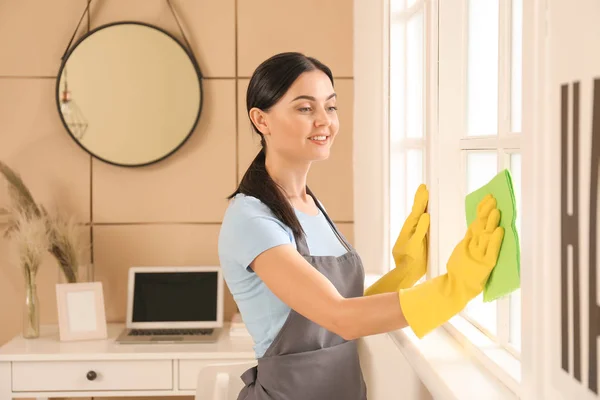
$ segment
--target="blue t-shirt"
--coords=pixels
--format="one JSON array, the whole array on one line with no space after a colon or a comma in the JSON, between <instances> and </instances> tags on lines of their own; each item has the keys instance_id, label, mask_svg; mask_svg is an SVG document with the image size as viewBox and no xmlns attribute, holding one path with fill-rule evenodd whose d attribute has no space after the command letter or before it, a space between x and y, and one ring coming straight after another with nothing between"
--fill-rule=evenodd
<instances>
[{"instance_id":1,"label":"blue t-shirt","mask_svg":"<svg viewBox=\"0 0 600 400\"><path fill-rule=\"evenodd\" d=\"M262 357L283 325L291 309L277 297L249 267L252 261L261 253L276 246L287 244L297 246L291 229L278 220L267 206L255 197L238 194L231 201L224 216L220 231L218 243L219 258L225 281L237 304L244 322L255 343L254 348L257 359ZM295 209L298 219L305 232L307 244L311 255L318 256L340 256L347 251L334 232L321 211L315 217Z\"/></svg>"}]
</instances>

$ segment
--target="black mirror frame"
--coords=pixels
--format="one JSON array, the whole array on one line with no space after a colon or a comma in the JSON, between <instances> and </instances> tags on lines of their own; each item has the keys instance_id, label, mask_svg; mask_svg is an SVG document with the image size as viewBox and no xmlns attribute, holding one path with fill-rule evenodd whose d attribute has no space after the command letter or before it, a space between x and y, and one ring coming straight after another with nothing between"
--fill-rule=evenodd
<instances>
[{"instance_id":1,"label":"black mirror frame","mask_svg":"<svg viewBox=\"0 0 600 400\"><path fill-rule=\"evenodd\" d=\"M172 155L182 147L190 138L196 129L202 112L204 100L203 85L203 76L191 49L187 49L174 35L161 28L151 24L135 21L120 21L104 24L97 27L83 35L67 52L61 63L56 80L55 98L57 107L58 114L65 129L77 145L93 157L108 164L116 166L131 168L143 167L157 163L167 158ZM138 164L121 164L101 157L85 147L78 141L70 130L61 112L60 101L60 79L66 64L73 51L86 39L93 34L101 30L111 27L117 25L139 25L154 29L166 35L182 48L190 60L196 72L198 80L200 96L198 111L189 133L185 137L180 144L164 155L160 157L150 161Z\"/></svg>"}]
</instances>

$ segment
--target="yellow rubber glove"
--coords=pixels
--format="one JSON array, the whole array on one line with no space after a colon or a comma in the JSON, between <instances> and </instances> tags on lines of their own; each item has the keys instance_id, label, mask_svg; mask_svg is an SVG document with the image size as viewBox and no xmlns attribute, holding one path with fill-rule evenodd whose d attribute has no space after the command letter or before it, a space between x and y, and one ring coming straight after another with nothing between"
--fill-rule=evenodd
<instances>
[{"instance_id":1,"label":"yellow rubber glove","mask_svg":"<svg viewBox=\"0 0 600 400\"><path fill-rule=\"evenodd\" d=\"M496 207L496 200L489 194L478 204L477 217L468 229L464 238L455 248L447 263L447 273L416 286L399 292L400 304L405 318L417 336L421 338L432 330L441 325L463 309L471 300L481 293L490 274L496 264L504 234L504 230L498 226L500 219L500 214Z\"/></svg>"},{"instance_id":2,"label":"yellow rubber glove","mask_svg":"<svg viewBox=\"0 0 600 400\"><path fill-rule=\"evenodd\" d=\"M395 266L394 268L365 290L365 296L383 293L395 292L402 288L412 287L427 271L427 257L428 251L427 232L429 228L430 218L426 211L429 198L429 194L426 185L422 184L416 191L411 212L405 221L392 250Z\"/></svg>"}]
</instances>

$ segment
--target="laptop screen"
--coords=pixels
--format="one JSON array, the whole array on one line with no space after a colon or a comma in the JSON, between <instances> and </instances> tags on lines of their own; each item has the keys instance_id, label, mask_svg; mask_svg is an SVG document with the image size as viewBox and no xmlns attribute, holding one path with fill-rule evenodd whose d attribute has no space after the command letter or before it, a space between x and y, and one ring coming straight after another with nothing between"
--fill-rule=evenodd
<instances>
[{"instance_id":1,"label":"laptop screen","mask_svg":"<svg viewBox=\"0 0 600 400\"><path fill-rule=\"evenodd\" d=\"M208 322L217 320L218 306L218 273L213 271L190 271L186 272L137 272L135 276L133 298L132 323L173 322Z\"/></svg>"}]
</instances>

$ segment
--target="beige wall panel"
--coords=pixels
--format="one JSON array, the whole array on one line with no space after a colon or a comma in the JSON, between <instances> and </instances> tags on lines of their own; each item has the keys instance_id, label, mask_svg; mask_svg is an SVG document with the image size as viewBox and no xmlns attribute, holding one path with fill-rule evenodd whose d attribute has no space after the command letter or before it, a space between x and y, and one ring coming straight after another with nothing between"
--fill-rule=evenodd
<instances>
[{"instance_id":1,"label":"beige wall panel","mask_svg":"<svg viewBox=\"0 0 600 400\"><path fill-rule=\"evenodd\" d=\"M316 58L330 67L334 76L353 77L353 3L349 0L311 0L297 3L275 0L253 0L251 1L238 1L238 76L250 77L255 68L263 61L276 53L288 51L299 51Z\"/></svg>"},{"instance_id":2,"label":"beige wall panel","mask_svg":"<svg viewBox=\"0 0 600 400\"><path fill-rule=\"evenodd\" d=\"M192 1L184 0L172 0L171 2L204 76L209 77L235 77L235 6L234 0L196 0ZM162 0L101 0L92 5L91 29L107 23L128 20L148 23L163 29L175 36L185 46L185 41L166 1Z\"/></svg>"},{"instance_id":3,"label":"beige wall panel","mask_svg":"<svg viewBox=\"0 0 600 400\"><path fill-rule=\"evenodd\" d=\"M94 159L93 170L93 218L95 222L220 222L227 206L226 196L235 189L235 80L206 80L204 84L205 102L198 126L190 138L176 153L156 164L138 168L126 168L113 166Z\"/></svg>"},{"instance_id":4,"label":"beige wall panel","mask_svg":"<svg viewBox=\"0 0 600 400\"><path fill-rule=\"evenodd\" d=\"M78 221L88 222L90 209L90 158L71 138L61 123L54 97L54 81L47 79L8 79L0 79L0 159L20 175L38 203L42 203L49 211L58 208L74 215ZM8 204L8 197L4 178L0 176L0 208Z\"/></svg>"},{"instance_id":5,"label":"beige wall panel","mask_svg":"<svg viewBox=\"0 0 600 400\"><path fill-rule=\"evenodd\" d=\"M0 48L2 52L0 59L0 76L56 76L60 66L62 56L85 8L86 4L85 0L54 0L50 1L30 0L22 0L14 1L6 0L0 2Z\"/></svg>"},{"instance_id":6,"label":"beige wall panel","mask_svg":"<svg viewBox=\"0 0 600 400\"><path fill-rule=\"evenodd\" d=\"M190 224L172 225L165 224L157 225L143 225L93 226L94 242L94 260L95 278L103 283L107 321L112 322L125 322L128 269L133 266L176 266L199 265L219 265L217 244L220 225L194 225ZM225 289L225 308L224 319L229 320L235 311L235 304L229 290Z\"/></svg>"},{"instance_id":7,"label":"beige wall panel","mask_svg":"<svg viewBox=\"0 0 600 400\"><path fill-rule=\"evenodd\" d=\"M335 223L338 229L345 237L350 243L353 247L354 245L354 224L352 223Z\"/></svg>"}]
</instances>

